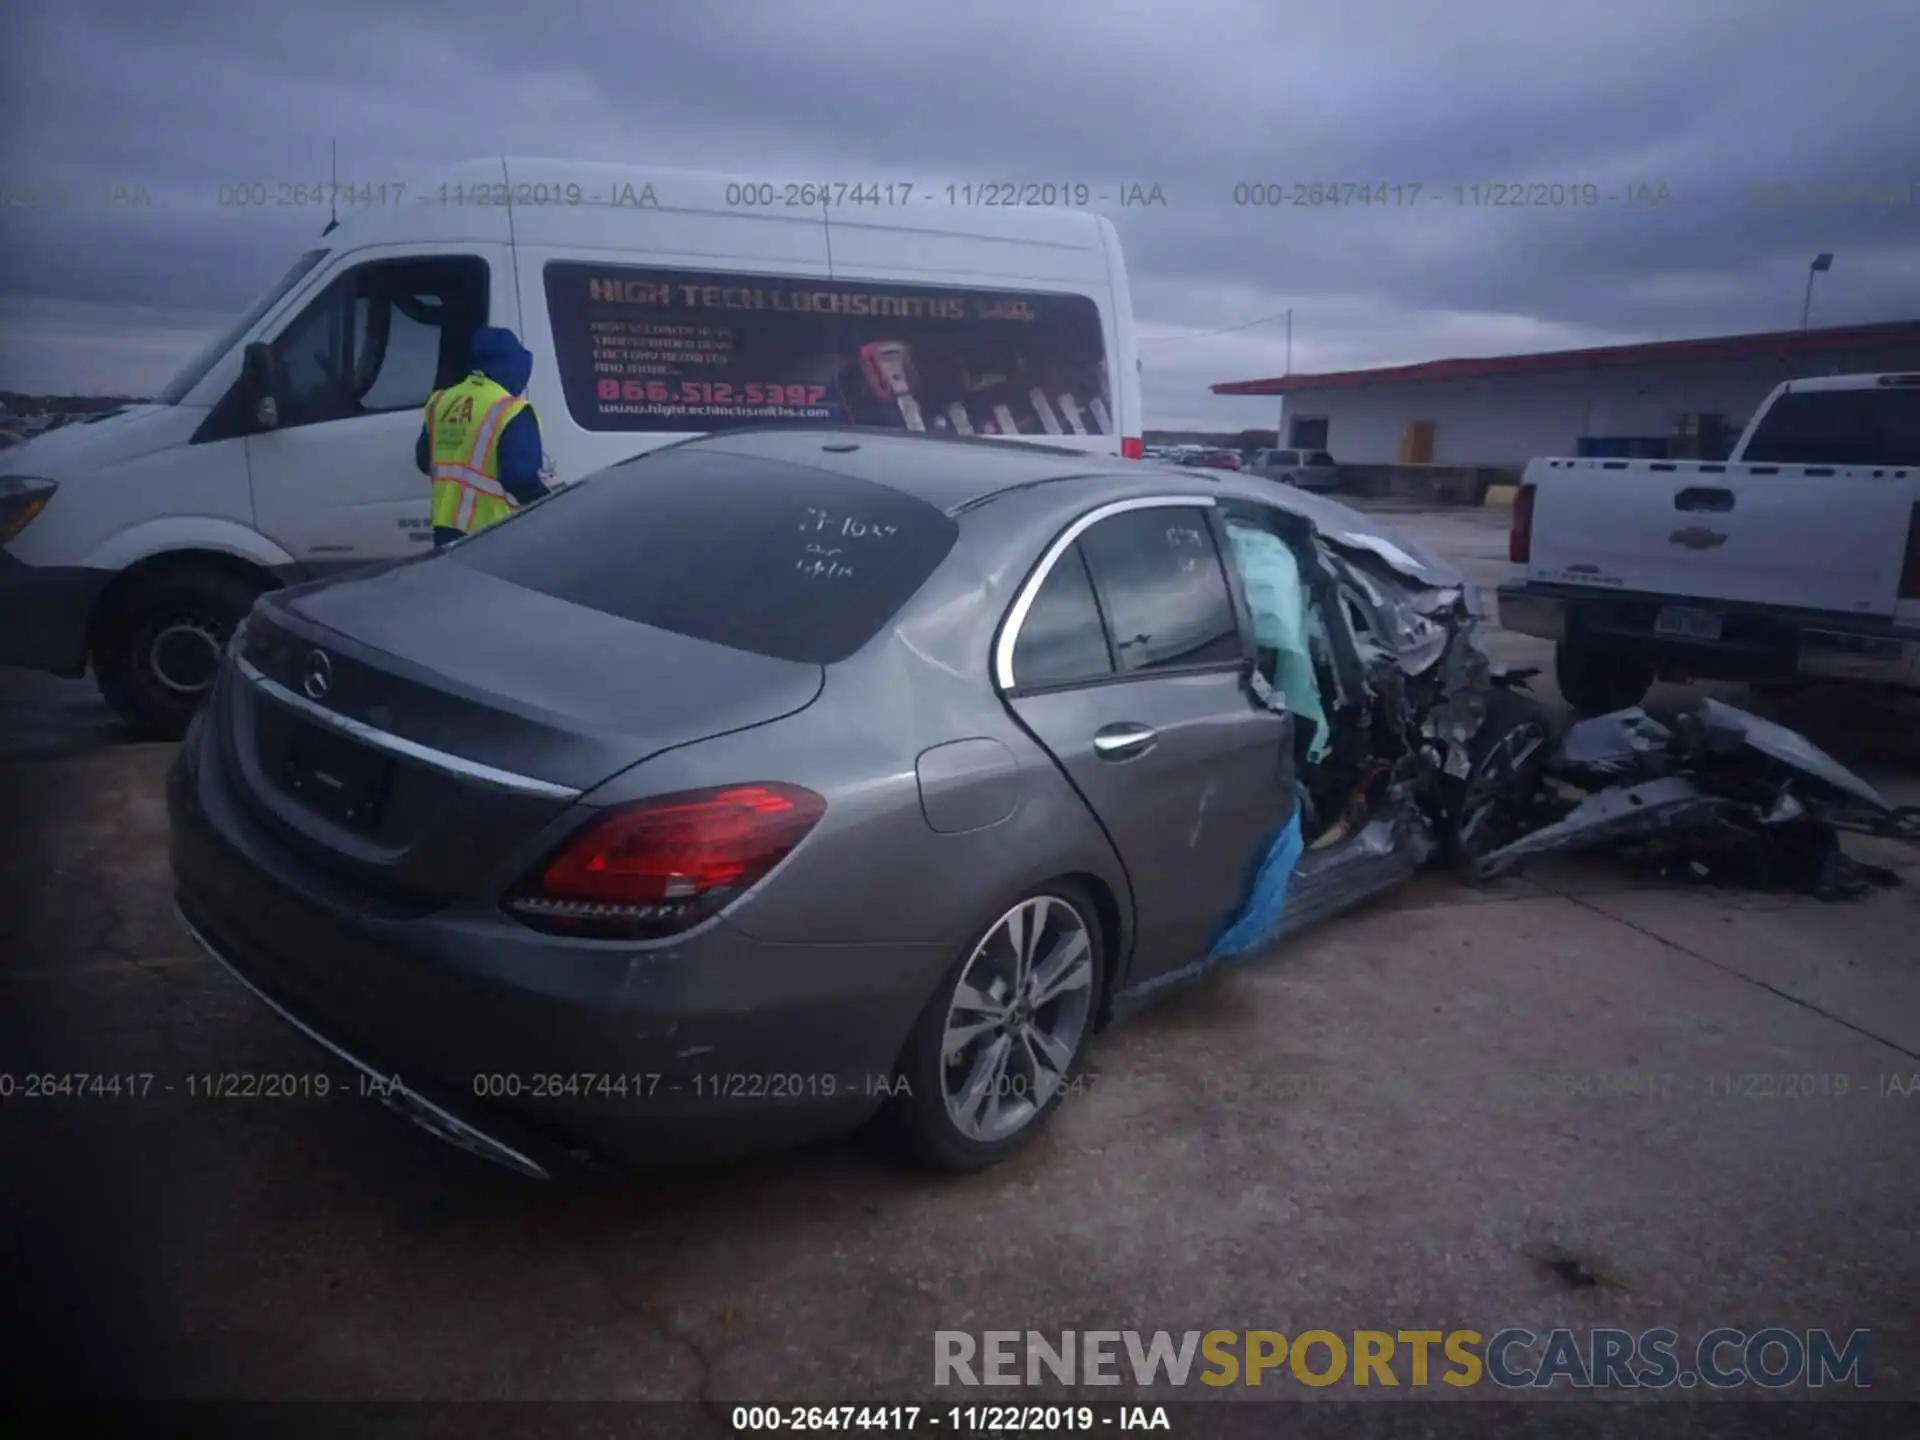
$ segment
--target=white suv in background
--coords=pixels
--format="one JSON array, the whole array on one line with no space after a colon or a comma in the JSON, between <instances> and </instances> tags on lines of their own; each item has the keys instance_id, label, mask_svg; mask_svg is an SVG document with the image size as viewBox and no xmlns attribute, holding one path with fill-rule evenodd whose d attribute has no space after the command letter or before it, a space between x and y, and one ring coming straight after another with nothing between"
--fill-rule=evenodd
<instances>
[{"instance_id":1,"label":"white suv in background","mask_svg":"<svg viewBox=\"0 0 1920 1440\"><path fill-rule=\"evenodd\" d=\"M1331 491L1340 489L1340 472L1329 452L1317 450L1279 449L1265 449L1257 452L1247 469L1248 473L1275 480L1309 491Z\"/></svg>"}]
</instances>

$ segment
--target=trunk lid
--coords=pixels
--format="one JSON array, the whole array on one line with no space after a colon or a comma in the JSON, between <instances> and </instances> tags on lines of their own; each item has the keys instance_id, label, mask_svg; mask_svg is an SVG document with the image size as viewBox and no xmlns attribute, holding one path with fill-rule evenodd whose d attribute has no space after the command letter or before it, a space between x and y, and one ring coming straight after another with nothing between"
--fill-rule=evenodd
<instances>
[{"instance_id":1,"label":"trunk lid","mask_svg":"<svg viewBox=\"0 0 1920 1440\"><path fill-rule=\"evenodd\" d=\"M1539 582L1594 586L1616 591L1759 604L1859 615L1890 616L1894 610L1915 486L1905 471L1863 467L1561 459L1532 462L1525 478L1536 485L1529 576Z\"/></svg>"},{"instance_id":2,"label":"trunk lid","mask_svg":"<svg viewBox=\"0 0 1920 1440\"><path fill-rule=\"evenodd\" d=\"M241 788L253 809L292 847L340 877L394 899L443 902L502 882L497 872L582 792L668 748L779 719L811 705L823 685L822 667L747 653L622 619L518 587L465 565L405 563L267 596L250 618L237 670L222 684L221 717Z\"/></svg>"}]
</instances>

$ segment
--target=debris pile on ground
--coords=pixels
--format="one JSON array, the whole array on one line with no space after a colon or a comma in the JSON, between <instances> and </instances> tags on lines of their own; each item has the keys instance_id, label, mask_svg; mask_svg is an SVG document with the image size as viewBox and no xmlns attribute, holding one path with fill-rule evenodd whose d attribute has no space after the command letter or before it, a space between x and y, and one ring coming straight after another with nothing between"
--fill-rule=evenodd
<instances>
[{"instance_id":1,"label":"debris pile on ground","mask_svg":"<svg viewBox=\"0 0 1920 1440\"><path fill-rule=\"evenodd\" d=\"M1477 860L1472 874L1483 882L1511 872L1529 858L1605 847L1622 850L1664 877L1720 886L1806 893L1824 900L1848 899L1901 882L1896 872L1849 857L1839 844L1841 831L1920 841L1920 806L1892 807L1874 788L1795 731L1721 702L1705 698L1666 725L1636 706L1570 726L1545 763L1541 788L1531 802L1535 829Z\"/></svg>"}]
</instances>

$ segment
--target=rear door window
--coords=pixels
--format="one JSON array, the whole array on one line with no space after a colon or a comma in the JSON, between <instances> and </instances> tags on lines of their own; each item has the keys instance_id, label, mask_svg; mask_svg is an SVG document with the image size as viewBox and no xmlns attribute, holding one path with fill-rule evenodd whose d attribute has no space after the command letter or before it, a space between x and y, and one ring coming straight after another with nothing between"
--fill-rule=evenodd
<instances>
[{"instance_id":1,"label":"rear door window","mask_svg":"<svg viewBox=\"0 0 1920 1440\"><path fill-rule=\"evenodd\" d=\"M1224 568L1204 508L1167 506L1123 512L1094 524L1079 541L1107 623L1119 671L1133 673L1239 662L1245 653Z\"/></svg>"},{"instance_id":2,"label":"rear door window","mask_svg":"<svg viewBox=\"0 0 1920 1440\"><path fill-rule=\"evenodd\" d=\"M1105 679L1114 672L1114 661L1083 555L1076 544L1058 558L1039 590L1021 626L1013 658L1014 681L1021 689L1035 689Z\"/></svg>"},{"instance_id":3,"label":"rear door window","mask_svg":"<svg viewBox=\"0 0 1920 1440\"><path fill-rule=\"evenodd\" d=\"M886 486L801 466L695 451L663 451L601 472L460 543L446 557L519 586L628 620L769 657L825 665L845 659L883 629L947 556L959 532L954 520L923 500Z\"/></svg>"}]
</instances>

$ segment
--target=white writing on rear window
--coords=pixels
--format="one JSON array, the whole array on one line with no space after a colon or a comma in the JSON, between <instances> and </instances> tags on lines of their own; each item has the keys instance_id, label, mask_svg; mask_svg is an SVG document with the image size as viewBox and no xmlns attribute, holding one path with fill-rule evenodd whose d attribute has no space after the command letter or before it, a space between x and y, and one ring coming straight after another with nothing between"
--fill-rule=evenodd
<instances>
[{"instance_id":1,"label":"white writing on rear window","mask_svg":"<svg viewBox=\"0 0 1920 1440\"><path fill-rule=\"evenodd\" d=\"M807 556L796 561L795 570L812 578L840 579L849 578L854 574L853 567L840 558L846 553L842 548L811 543L806 546Z\"/></svg>"},{"instance_id":2,"label":"white writing on rear window","mask_svg":"<svg viewBox=\"0 0 1920 1440\"><path fill-rule=\"evenodd\" d=\"M897 533L897 527L859 519L852 516L839 515L814 507L806 507L804 517L798 529L809 535L825 533L837 537L855 539L887 539Z\"/></svg>"}]
</instances>

